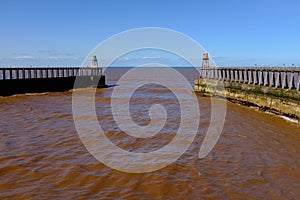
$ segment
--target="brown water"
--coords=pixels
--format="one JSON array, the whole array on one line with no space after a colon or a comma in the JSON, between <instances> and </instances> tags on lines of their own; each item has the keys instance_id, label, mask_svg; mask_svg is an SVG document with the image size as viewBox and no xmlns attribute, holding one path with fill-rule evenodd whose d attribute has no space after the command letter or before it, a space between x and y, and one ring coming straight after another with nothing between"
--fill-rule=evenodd
<instances>
[{"instance_id":1,"label":"brown water","mask_svg":"<svg viewBox=\"0 0 300 200\"><path fill-rule=\"evenodd\" d=\"M205 159L198 159L198 152L209 124L210 116L210 98L199 97L201 113L201 120L197 136L188 151L175 162L167 167L155 172L140 174L132 174L117 171L102 164L89 154L81 142L75 128L72 113L72 91L61 93L50 93L35 95L18 95L11 97L0 98L0 199L7 199L116 199L300 199L300 125L275 116L250 108L231 103L227 103L227 115L223 132L216 146ZM96 96L97 101L96 105L101 125L108 129L107 136L120 147L129 150L139 152L145 152L156 149L168 143L174 137L180 117L180 112L176 109L177 101L168 89L155 85L139 88L131 100L132 116L136 123L141 125L149 123L149 117L146 111L152 103L161 103L166 107L168 114L168 120L165 127L159 135L148 140L139 139L135 140L125 136L116 126L110 114L110 95L114 88L98 89ZM108 82L114 83L125 70L114 69L107 73ZM180 70L192 82L196 75L194 71L188 69Z\"/></svg>"}]
</instances>

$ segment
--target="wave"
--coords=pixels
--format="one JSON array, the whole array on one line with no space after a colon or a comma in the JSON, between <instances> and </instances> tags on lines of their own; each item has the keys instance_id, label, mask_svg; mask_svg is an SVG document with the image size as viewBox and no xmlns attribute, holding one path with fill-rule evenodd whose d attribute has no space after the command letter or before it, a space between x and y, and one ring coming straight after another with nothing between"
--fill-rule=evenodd
<instances>
[{"instance_id":1,"label":"wave","mask_svg":"<svg viewBox=\"0 0 300 200\"><path fill-rule=\"evenodd\" d=\"M294 123L300 124L300 120L293 118L282 115L277 114L269 111L265 111L265 113L272 115L277 116L287 121Z\"/></svg>"}]
</instances>

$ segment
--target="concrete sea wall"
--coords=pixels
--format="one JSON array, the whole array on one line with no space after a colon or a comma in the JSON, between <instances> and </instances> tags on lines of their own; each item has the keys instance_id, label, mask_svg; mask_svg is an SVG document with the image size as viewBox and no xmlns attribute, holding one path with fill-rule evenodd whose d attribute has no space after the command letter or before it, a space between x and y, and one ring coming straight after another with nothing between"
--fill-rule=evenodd
<instances>
[{"instance_id":1,"label":"concrete sea wall","mask_svg":"<svg viewBox=\"0 0 300 200\"><path fill-rule=\"evenodd\" d=\"M226 98L230 101L237 102L244 105L251 106L256 106L263 110L267 110L274 113L294 118L300 120L300 93L297 88L293 89L282 87L271 87L263 85L258 85L241 82L235 82L224 80L214 79L196 78L194 84L194 90L198 95L209 96L214 96Z\"/></svg>"},{"instance_id":2,"label":"concrete sea wall","mask_svg":"<svg viewBox=\"0 0 300 200\"><path fill-rule=\"evenodd\" d=\"M66 91L71 89L75 87L77 88L94 87L105 87L105 76L100 77L82 76L77 78L78 85L77 83L74 87L74 84L76 77L68 77L46 78L25 79L21 79L1 80L0 83L0 96L8 96L16 94L34 93L51 92L57 92Z\"/></svg>"}]
</instances>

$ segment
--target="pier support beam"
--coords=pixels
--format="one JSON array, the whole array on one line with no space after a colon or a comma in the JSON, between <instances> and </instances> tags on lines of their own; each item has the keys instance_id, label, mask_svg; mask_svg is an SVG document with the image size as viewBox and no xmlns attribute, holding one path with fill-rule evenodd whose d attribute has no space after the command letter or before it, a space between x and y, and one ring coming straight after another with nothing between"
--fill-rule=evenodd
<instances>
[{"instance_id":1,"label":"pier support beam","mask_svg":"<svg viewBox=\"0 0 300 200\"><path fill-rule=\"evenodd\" d=\"M43 78L43 69L40 69L40 78Z\"/></svg>"},{"instance_id":2,"label":"pier support beam","mask_svg":"<svg viewBox=\"0 0 300 200\"><path fill-rule=\"evenodd\" d=\"M289 89L294 89L295 88L294 79L294 71L291 71L290 74L289 87Z\"/></svg>"},{"instance_id":3,"label":"pier support beam","mask_svg":"<svg viewBox=\"0 0 300 200\"><path fill-rule=\"evenodd\" d=\"M248 83L248 77L247 70L243 70L244 78L244 83Z\"/></svg>"},{"instance_id":4,"label":"pier support beam","mask_svg":"<svg viewBox=\"0 0 300 200\"><path fill-rule=\"evenodd\" d=\"M226 72L226 80L229 81L230 81L230 70L227 69Z\"/></svg>"},{"instance_id":5,"label":"pier support beam","mask_svg":"<svg viewBox=\"0 0 300 200\"><path fill-rule=\"evenodd\" d=\"M282 87L283 89L288 87L287 74L287 73L285 70L283 73L283 82Z\"/></svg>"},{"instance_id":6,"label":"pier support beam","mask_svg":"<svg viewBox=\"0 0 300 200\"><path fill-rule=\"evenodd\" d=\"M258 79L257 76L257 70L255 70L257 69L253 70L253 85L257 84Z\"/></svg>"},{"instance_id":7,"label":"pier support beam","mask_svg":"<svg viewBox=\"0 0 300 200\"><path fill-rule=\"evenodd\" d=\"M281 72L279 71L277 72L276 81L275 88L281 87L282 83L281 78Z\"/></svg>"},{"instance_id":8,"label":"pier support beam","mask_svg":"<svg viewBox=\"0 0 300 200\"><path fill-rule=\"evenodd\" d=\"M259 85L259 72L260 71L256 70L256 83L255 84Z\"/></svg>"},{"instance_id":9,"label":"pier support beam","mask_svg":"<svg viewBox=\"0 0 300 200\"><path fill-rule=\"evenodd\" d=\"M13 79L13 70L11 69L9 70L10 78L11 79Z\"/></svg>"},{"instance_id":10,"label":"pier support beam","mask_svg":"<svg viewBox=\"0 0 300 200\"><path fill-rule=\"evenodd\" d=\"M259 81L258 85L263 85L264 83L264 75L263 71L259 70Z\"/></svg>"},{"instance_id":11,"label":"pier support beam","mask_svg":"<svg viewBox=\"0 0 300 200\"><path fill-rule=\"evenodd\" d=\"M37 73L37 69L35 67L34 72L34 78L38 78Z\"/></svg>"},{"instance_id":12,"label":"pier support beam","mask_svg":"<svg viewBox=\"0 0 300 200\"><path fill-rule=\"evenodd\" d=\"M275 85L275 72L272 70L270 73L270 82L269 87L274 87Z\"/></svg>"},{"instance_id":13,"label":"pier support beam","mask_svg":"<svg viewBox=\"0 0 300 200\"><path fill-rule=\"evenodd\" d=\"M26 78L25 75L25 69L23 67L22 72L22 78L25 79Z\"/></svg>"},{"instance_id":14,"label":"pier support beam","mask_svg":"<svg viewBox=\"0 0 300 200\"><path fill-rule=\"evenodd\" d=\"M252 72L252 70L247 70L247 73L249 77L248 81L248 85L249 84L253 83Z\"/></svg>"},{"instance_id":15,"label":"pier support beam","mask_svg":"<svg viewBox=\"0 0 300 200\"><path fill-rule=\"evenodd\" d=\"M240 81L240 77L239 70L236 70L236 79L238 83Z\"/></svg>"},{"instance_id":16,"label":"pier support beam","mask_svg":"<svg viewBox=\"0 0 300 200\"><path fill-rule=\"evenodd\" d=\"M270 85L269 80L269 71L265 71L265 75L264 86L266 86Z\"/></svg>"},{"instance_id":17,"label":"pier support beam","mask_svg":"<svg viewBox=\"0 0 300 200\"><path fill-rule=\"evenodd\" d=\"M241 76L241 81L239 82L244 83L245 78L244 71L242 70L240 70Z\"/></svg>"},{"instance_id":18,"label":"pier support beam","mask_svg":"<svg viewBox=\"0 0 300 200\"><path fill-rule=\"evenodd\" d=\"M2 79L5 80L6 78L6 70L4 69L0 70L2 71Z\"/></svg>"},{"instance_id":19,"label":"pier support beam","mask_svg":"<svg viewBox=\"0 0 300 200\"><path fill-rule=\"evenodd\" d=\"M297 76L298 74L297 79L298 77L297 89L296 87L297 91L300 91L300 71L298 71Z\"/></svg>"},{"instance_id":20,"label":"pier support beam","mask_svg":"<svg viewBox=\"0 0 300 200\"><path fill-rule=\"evenodd\" d=\"M16 79L20 79L19 70L20 69L16 69Z\"/></svg>"}]
</instances>

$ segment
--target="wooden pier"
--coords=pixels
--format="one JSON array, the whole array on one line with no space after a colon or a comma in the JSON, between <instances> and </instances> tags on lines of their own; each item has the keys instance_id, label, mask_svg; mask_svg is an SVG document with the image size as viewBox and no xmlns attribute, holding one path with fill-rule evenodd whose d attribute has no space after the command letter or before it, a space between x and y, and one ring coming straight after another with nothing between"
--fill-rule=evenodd
<instances>
[{"instance_id":1,"label":"wooden pier","mask_svg":"<svg viewBox=\"0 0 300 200\"><path fill-rule=\"evenodd\" d=\"M105 87L105 76L102 75L102 68L98 67L87 67L83 68L75 67L69 67L53 68L49 67L47 68L0 68L0 96L7 96L15 94L34 93L47 92L66 91L74 88L74 83L77 78L79 84L76 84L76 88L93 87Z\"/></svg>"}]
</instances>

